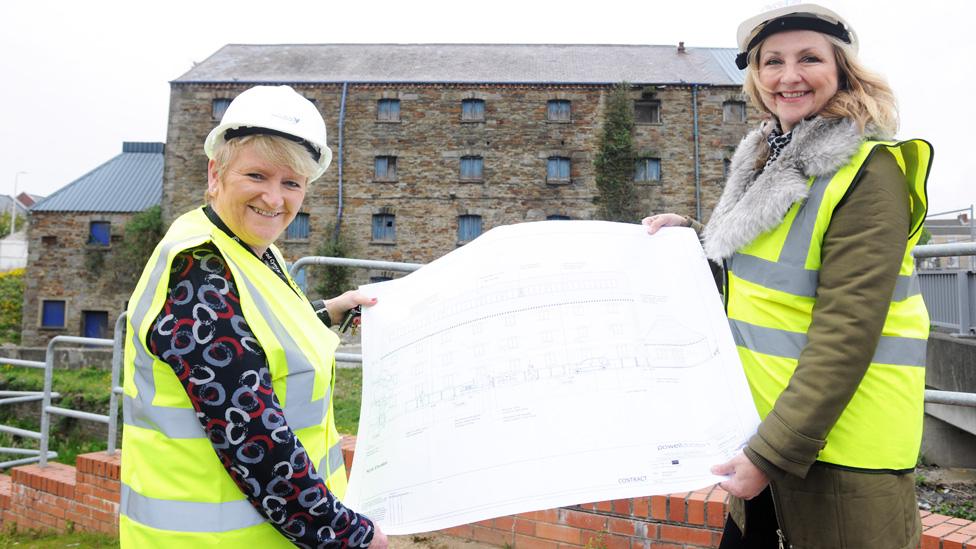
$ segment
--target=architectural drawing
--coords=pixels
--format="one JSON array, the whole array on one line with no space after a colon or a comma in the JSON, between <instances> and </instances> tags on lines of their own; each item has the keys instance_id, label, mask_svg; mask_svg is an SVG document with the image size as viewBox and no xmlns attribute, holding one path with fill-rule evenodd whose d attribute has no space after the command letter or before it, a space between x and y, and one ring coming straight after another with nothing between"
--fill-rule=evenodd
<instances>
[{"instance_id":1,"label":"architectural drawing","mask_svg":"<svg viewBox=\"0 0 976 549\"><path fill-rule=\"evenodd\" d=\"M754 431L758 422L717 293L695 233L687 229L667 229L649 237L640 226L594 221L555 221L499 227L402 279L361 287L380 302L365 312L363 325L364 385L360 429L347 504L376 519L389 534L405 534L442 528L506 514L584 502L696 489L718 481L707 468L730 458Z\"/></svg>"}]
</instances>

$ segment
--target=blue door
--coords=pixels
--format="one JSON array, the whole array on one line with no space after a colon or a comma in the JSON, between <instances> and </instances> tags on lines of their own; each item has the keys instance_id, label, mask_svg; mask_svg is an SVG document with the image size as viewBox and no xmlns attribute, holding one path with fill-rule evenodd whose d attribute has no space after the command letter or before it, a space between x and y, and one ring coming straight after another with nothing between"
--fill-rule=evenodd
<instances>
[{"instance_id":1,"label":"blue door","mask_svg":"<svg viewBox=\"0 0 976 549\"><path fill-rule=\"evenodd\" d=\"M83 311L83 336L93 338L107 338L108 330L108 313L101 311Z\"/></svg>"}]
</instances>

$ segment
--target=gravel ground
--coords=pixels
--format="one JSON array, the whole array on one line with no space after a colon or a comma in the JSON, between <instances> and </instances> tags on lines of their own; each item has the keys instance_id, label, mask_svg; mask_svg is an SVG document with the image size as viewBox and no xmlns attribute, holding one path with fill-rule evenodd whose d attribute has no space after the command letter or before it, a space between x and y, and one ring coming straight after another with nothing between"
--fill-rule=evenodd
<instances>
[{"instance_id":1,"label":"gravel ground","mask_svg":"<svg viewBox=\"0 0 976 549\"><path fill-rule=\"evenodd\" d=\"M436 534L426 533L428 534L422 534L403 536L390 536L390 547L393 549L497 549L496 546L486 544L474 541L467 541Z\"/></svg>"},{"instance_id":2,"label":"gravel ground","mask_svg":"<svg viewBox=\"0 0 976 549\"><path fill-rule=\"evenodd\" d=\"M928 466L922 466L916 470L917 480L916 485L920 509L955 516L972 520L976 520L976 469L943 468Z\"/></svg>"}]
</instances>

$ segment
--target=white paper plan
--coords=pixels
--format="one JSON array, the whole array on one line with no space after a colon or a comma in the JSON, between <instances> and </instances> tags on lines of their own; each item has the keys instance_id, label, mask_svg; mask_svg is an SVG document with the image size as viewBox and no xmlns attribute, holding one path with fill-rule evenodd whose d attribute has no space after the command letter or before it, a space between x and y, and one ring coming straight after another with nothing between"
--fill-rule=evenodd
<instances>
[{"instance_id":1,"label":"white paper plan","mask_svg":"<svg viewBox=\"0 0 976 549\"><path fill-rule=\"evenodd\" d=\"M727 461L755 431L758 420L714 282L694 231L669 227L650 237L641 226L597 221L547 221L498 227L401 279L361 287L367 295L378 297L378 305L363 310L363 397L357 444L346 504L377 521L387 534L406 534L434 530L508 514L582 503L699 489L722 480L709 473L709 466Z\"/></svg>"}]
</instances>

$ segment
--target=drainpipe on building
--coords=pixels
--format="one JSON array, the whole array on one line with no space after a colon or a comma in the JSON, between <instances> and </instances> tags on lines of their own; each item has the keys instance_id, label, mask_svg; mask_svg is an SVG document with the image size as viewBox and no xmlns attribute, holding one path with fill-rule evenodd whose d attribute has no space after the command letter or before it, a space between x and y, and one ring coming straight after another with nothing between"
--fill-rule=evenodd
<instances>
[{"instance_id":1,"label":"drainpipe on building","mask_svg":"<svg viewBox=\"0 0 976 549\"><path fill-rule=\"evenodd\" d=\"M343 162L344 158L343 153L345 108L348 88L348 83L344 81L342 89L338 127L338 151L337 155L338 185L337 217L333 233L333 241L337 242L339 237L344 205L343 200Z\"/></svg>"},{"instance_id":2,"label":"drainpipe on building","mask_svg":"<svg viewBox=\"0 0 976 549\"><path fill-rule=\"evenodd\" d=\"M701 199L700 157L699 130L697 100L698 84L692 84L693 131L694 143L694 164L695 186L695 192L696 212L695 217L697 221L702 222Z\"/></svg>"}]
</instances>

